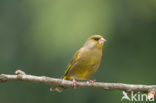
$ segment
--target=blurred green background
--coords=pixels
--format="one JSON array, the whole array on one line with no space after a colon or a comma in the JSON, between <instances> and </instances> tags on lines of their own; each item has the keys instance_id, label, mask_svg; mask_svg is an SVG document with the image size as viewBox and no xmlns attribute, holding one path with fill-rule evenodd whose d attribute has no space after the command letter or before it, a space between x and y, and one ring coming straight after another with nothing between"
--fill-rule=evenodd
<instances>
[{"instance_id":1,"label":"blurred green background","mask_svg":"<svg viewBox=\"0 0 156 103\"><path fill-rule=\"evenodd\" d=\"M0 74L2 73L13 74L18 68L24 71L28 74L43 76L47 76L60 78L64 73L66 67L73 55L83 44L88 37L95 34L99 34L103 36L107 39L103 49L103 56L100 68L91 78L101 82L116 82L138 84L156 84L155 71L156 73L156 0L0 0ZM109 91L97 89L68 89L61 93L53 92L49 91L50 86L25 82L9 82L0 84L0 103L62 103L97 103L121 103L122 91ZM123 103L131 103L125 100L124 99Z\"/></svg>"}]
</instances>

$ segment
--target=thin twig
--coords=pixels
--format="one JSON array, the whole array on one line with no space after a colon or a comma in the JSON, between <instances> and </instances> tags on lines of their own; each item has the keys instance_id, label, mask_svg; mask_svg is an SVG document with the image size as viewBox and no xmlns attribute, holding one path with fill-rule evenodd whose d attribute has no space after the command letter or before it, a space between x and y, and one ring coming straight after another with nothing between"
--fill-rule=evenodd
<instances>
[{"instance_id":1,"label":"thin twig","mask_svg":"<svg viewBox=\"0 0 156 103\"><path fill-rule=\"evenodd\" d=\"M1 74L0 77L0 83L11 81L24 81L29 82L38 83L54 86L63 86L67 88L73 88L73 84L72 81L65 80L54 78L44 76L40 76L28 75L23 72L24 71L18 70L15 73L15 75ZM135 92L147 92L147 93L151 90L156 90L156 85L139 85L131 84L115 83L108 83L96 82L92 83L82 82L77 82L77 88L95 88L107 90L120 90L128 92L132 91Z\"/></svg>"}]
</instances>

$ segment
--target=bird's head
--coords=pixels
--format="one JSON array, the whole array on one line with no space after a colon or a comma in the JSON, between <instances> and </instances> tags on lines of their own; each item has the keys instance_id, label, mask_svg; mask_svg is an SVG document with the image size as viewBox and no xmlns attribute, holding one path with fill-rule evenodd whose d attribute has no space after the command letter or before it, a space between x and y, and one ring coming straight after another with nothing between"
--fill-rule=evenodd
<instances>
[{"instance_id":1,"label":"bird's head","mask_svg":"<svg viewBox=\"0 0 156 103\"><path fill-rule=\"evenodd\" d=\"M102 49L103 45L106 41L101 35L94 35L90 37L89 37L87 41L85 42L84 46L88 48L97 48Z\"/></svg>"}]
</instances>

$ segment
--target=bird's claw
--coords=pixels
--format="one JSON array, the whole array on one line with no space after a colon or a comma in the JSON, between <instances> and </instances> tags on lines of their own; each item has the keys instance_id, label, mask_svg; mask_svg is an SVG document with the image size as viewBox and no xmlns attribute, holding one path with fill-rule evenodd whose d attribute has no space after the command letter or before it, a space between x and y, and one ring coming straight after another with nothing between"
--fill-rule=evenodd
<instances>
[{"instance_id":1,"label":"bird's claw","mask_svg":"<svg viewBox=\"0 0 156 103\"><path fill-rule=\"evenodd\" d=\"M73 79L73 87L76 88L77 83L75 79Z\"/></svg>"},{"instance_id":2,"label":"bird's claw","mask_svg":"<svg viewBox=\"0 0 156 103\"><path fill-rule=\"evenodd\" d=\"M97 80L89 80L88 79L89 83L93 83Z\"/></svg>"}]
</instances>

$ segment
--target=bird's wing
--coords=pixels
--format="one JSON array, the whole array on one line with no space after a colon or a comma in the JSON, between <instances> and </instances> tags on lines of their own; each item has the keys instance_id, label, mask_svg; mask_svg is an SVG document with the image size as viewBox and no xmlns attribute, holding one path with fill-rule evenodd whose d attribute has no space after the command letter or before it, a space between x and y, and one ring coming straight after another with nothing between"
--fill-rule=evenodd
<instances>
[{"instance_id":1,"label":"bird's wing","mask_svg":"<svg viewBox=\"0 0 156 103\"><path fill-rule=\"evenodd\" d=\"M65 76L67 75L69 70L71 69L72 65L78 61L80 57L80 50L76 52L72 60L68 65L66 69L64 77Z\"/></svg>"}]
</instances>

